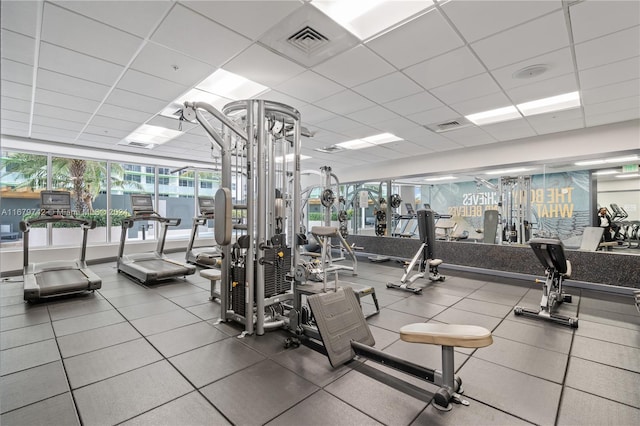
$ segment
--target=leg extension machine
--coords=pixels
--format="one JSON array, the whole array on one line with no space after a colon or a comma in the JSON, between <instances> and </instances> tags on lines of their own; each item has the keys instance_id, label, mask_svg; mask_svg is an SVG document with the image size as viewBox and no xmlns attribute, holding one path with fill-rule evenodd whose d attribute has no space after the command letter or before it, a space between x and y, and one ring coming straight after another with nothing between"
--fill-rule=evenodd
<instances>
[{"instance_id":1,"label":"leg extension machine","mask_svg":"<svg viewBox=\"0 0 640 426\"><path fill-rule=\"evenodd\" d=\"M578 319L554 313L557 306L564 302L571 303L572 299L571 295L564 293L562 287L563 280L570 277L571 273L571 263L566 259L562 242L556 239L534 238L529 242L536 256L545 268L546 272L546 281L535 280L543 283L543 293L540 304L540 310L535 310L516 306L514 310L514 315L523 315L550 320L574 328L578 328Z\"/></svg>"},{"instance_id":2,"label":"leg extension machine","mask_svg":"<svg viewBox=\"0 0 640 426\"><path fill-rule=\"evenodd\" d=\"M454 347L479 348L492 344L492 333L485 328L469 325L459 325L428 323L417 323L404 326L400 329L400 338L405 342L442 345L442 370L433 370L393 356L372 347L375 342L352 289L348 287L343 287L332 293L322 293L309 296L307 300L315 318L319 333L332 366L336 367L350 361L357 355L441 387L434 395L433 402L435 408L445 411L451 410L452 402L470 405L459 396L463 391L461 379L454 374Z\"/></svg>"}]
</instances>

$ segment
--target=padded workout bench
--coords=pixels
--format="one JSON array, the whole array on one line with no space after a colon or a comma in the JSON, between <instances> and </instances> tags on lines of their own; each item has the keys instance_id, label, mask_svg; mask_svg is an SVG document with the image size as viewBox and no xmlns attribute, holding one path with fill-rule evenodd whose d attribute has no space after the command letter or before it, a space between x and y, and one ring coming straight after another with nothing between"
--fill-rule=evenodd
<instances>
[{"instance_id":1,"label":"padded workout bench","mask_svg":"<svg viewBox=\"0 0 640 426\"><path fill-rule=\"evenodd\" d=\"M393 356L372 347L375 342L352 289L347 287L332 293L315 294L307 299L312 311L331 365L336 367L352 360L357 355L439 386L433 400L434 407L446 411L452 408L451 402L469 405L458 395L463 392L461 379L454 374L454 347L478 348L487 346L493 343L491 332L485 328L469 325L459 325L418 323L406 325L400 329L400 336L403 341L412 343L433 344L442 346L442 370L433 370Z\"/></svg>"},{"instance_id":2,"label":"padded workout bench","mask_svg":"<svg viewBox=\"0 0 640 426\"><path fill-rule=\"evenodd\" d=\"M220 292L215 290L216 282L221 280L222 274L220 270L216 269L204 269L200 271L200 276L206 279L210 280L210 301L220 297Z\"/></svg>"}]
</instances>

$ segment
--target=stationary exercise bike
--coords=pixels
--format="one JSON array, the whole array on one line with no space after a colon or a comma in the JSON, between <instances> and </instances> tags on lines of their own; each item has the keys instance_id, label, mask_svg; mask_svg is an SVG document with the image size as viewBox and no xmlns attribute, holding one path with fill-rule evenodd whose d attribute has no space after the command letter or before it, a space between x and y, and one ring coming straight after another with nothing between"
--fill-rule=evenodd
<instances>
[{"instance_id":1,"label":"stationary exercise bike","mask_svg":"<svg viewBox=\"0 0 640 426\"><path fill-rule=\"evenodd\" d=\"M422 209L417 211L417 217L419 232L419 236L422 243L419 249L406 267L399 284L392 282L387 282L387 288L394 288L417 293L422 293L422 287L413 287L412 284L417 280L426 276L426 273L430 281L443 281L447 278L438 272L438 266L443 263L441 259L435 259L434 249L435 235L435 222L434 218L435 214L432 210L426 210ZM414 269L417 265L417 271L414 275Z\"/></svg>"},{"instance_id":2,"label":"stationary exercise bike","mask_svg":"<svg viewBox=\"0 0 640 426\"><path fill-rule=\"evenodd\" d=\"M556 239L534 238L529 242L536 256L545 268L546 272L546 281L536 280L536 282L543 283L543 294L540 303L540 310L535 310L516 306L514 310L514 315L522 315L545 319L575 328L578 328L578 319L573 317L566 316L555 313L557 306L564 302L568 303L572 303L572 296L565 293L562 288L563 280L570 277L571 273L571 263L566 259L562 242Z\"/></svg>"}]
</instances>

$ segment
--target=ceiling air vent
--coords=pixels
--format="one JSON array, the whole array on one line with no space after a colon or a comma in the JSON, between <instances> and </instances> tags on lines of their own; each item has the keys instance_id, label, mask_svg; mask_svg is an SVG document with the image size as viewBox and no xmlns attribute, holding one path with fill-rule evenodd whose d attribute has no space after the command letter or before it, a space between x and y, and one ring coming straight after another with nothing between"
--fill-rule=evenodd
<instances>
[{"instance_id":1,"label":"ceiling air vent","mask_svg":"<svg viewBox=\"0 0 640 426\"><path fill-rule=\"evenodd\" d=\"M308 55L312 54L317 50L329 42L329 39L318 31L308 26L306 26L289 37L288 37L287 41L295 47Z\"/></svg>"},{"instance_id":2,"label":"ceiling air vent","mask_svg":"<svg viewBox=\"0 0 640 426\"><path fill-rule=\"evenodd\" d=\"M437 133L442 133L450 131L456 130L467 127L473 124L465 118L461 117L453 120L449 120L445 122L433 124L425 125L423 126L426 128Z\"/></svg>"},{"instance_id":3,"label":"ceiling air vent","mask_svg":"<svg viewBox=\"0 0 640 426\"><path fill-rule=\"evenodd\" d=\"M319 152L328 153L333 153L337 152L342 151L345 149L341 147L336 145L330 145L332 146L328 146L319 148L315 148L314 150Z\"/></svg>"}]
</instances>

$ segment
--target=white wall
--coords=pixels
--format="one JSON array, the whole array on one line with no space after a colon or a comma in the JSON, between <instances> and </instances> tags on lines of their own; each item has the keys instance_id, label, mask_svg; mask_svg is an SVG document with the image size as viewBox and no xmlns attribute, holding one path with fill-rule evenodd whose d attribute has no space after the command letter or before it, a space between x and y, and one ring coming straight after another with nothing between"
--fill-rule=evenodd
<instances>
[{"instance_id":1,"label":"white wall","mask_svg":"<svg viewBox=\"0 0 640 426\"><path fill-rule=\"evenodd\" d=\"M400 160L392 160L365 166L351 167L347 166L335 167L335 172L343 182L378 180L446 173L467 172L488 167L501 167L507 165L534 163L538 164L553 163L563 159L576 161L577 158L629 151L640 152L640 119L625 122L511 141L479 146L412 157Z\"/></svg>"}]
</instances>

